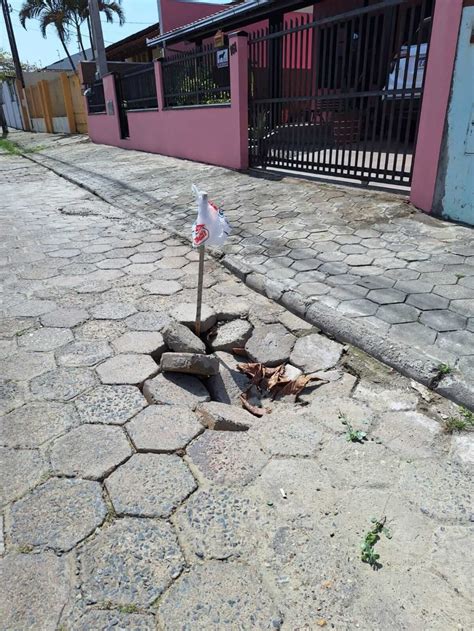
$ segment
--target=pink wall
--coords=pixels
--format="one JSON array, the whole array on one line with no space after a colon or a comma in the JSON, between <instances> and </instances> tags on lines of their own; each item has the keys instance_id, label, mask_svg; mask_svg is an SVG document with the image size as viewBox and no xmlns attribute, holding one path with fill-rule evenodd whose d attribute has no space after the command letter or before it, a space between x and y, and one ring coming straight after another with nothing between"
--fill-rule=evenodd
<instances>
[{"instance_id":1,"label":"pink wall","mask_svg":"<svg viewBox=\"0 0 474 631\"><path fill-rule=\"evenodd\" d=\"M185 2L177 0L160 0L160 22L161 32L164 33L181 26L186 25L199 19L215 13L225 8L228 5L189 2Z\"/></svg>"},{"instance_id":2,"label":"pink wall","mask_svg":"<svg viewBox=\"0 0 474 631\"><path fill-rule=\"evenodd\" d=\"M247 37L230 37L230 45L235 42L238 46L235 54L230 56L231 106L210 106L167 109L163 109L164 103L160 62L155 62L155 68L159 111L146 111L128 112L128 119L130 135L128 139L120 139L120 129L113 74L103 78L106 101L114 101L114 115L101 114L88 116L89 136L93 142L160 154L223 166L235 169L246 169L248 165L248 116Z\"/></svg>"},{"instance_id":3,"label":"pink wall","mask_svg":"<svg viewBox=\"0 0 474 631\"><path fill-rule=\"evenodd\" d=\"M432 212L432 208L441 147L453 72L463 0L437 0L435 6L422 105L413 171L410 200L414 205L428 213Z\"/></svg>"}]
</instances>

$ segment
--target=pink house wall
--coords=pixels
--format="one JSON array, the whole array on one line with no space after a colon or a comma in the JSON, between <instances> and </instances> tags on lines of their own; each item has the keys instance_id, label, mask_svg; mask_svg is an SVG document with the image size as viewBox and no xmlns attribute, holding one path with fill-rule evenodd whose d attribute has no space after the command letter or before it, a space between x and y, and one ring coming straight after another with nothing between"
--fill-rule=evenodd
<instances>
[{"instance_id":1,"label":"pink house wall","mask_svg":"<svg viewBox=\"0 0 474 631\"><path fill-rule=\"evenodd\" d=\"M237 43L236 51L230 58L231 104L222 106L201 106L164 109L164 102L160 61L155 63L155 67L158 103L158 110L128 112L129 138L123 140L120 136L120 130L114 76L109 74L103 78L105 99L113 104L114 114L95 114L88 116L89 136L93 142L160 154L223 166L235 169L245 169L248 165L248 134L247 37L230 37L230 44Z\"/></svg>"},{"instance_id":2,"label":"pink house wall","mask_svg":"<svg viewBox=\"0 0 474 631\"><path fill-rule=\"evenodd\" d=\"M410 200L414 205L428 213L432 212L437 173L453 73L463 0L437 0L435 6L421 112L413 171Z\"/></svg>"},{"instance_id":3,"label":"pink house wall","mask_svg":"<svg viewBox=\"0 0 474 631\"><path fill-rule=\"evenodd\" d=\"M226 7L226 5L196 2L185 2L178 0L159 0L160 12L160 23L161 31L164 33L202 18L218 12Z\"/></svg>"}]
</instances>

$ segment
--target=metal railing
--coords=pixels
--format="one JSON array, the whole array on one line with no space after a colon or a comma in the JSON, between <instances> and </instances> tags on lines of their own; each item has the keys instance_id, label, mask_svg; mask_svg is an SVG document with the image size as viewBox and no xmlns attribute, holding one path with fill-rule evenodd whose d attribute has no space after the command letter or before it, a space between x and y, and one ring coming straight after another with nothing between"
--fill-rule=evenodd
<instances>
[{"instance_id":1,"label":"metal railing","mask_svg":"<svg viewBox=\"0 0 474 631\"><path fill-rule=\"evenodd\" d=\"M91 92L87 95L88 114L104 113L106 109L104 90L102 79L94 82L91 87Z\"/></svg>"},{"instance_id":2,"label":"metal railing","mask_svg":"<svg viewBox=\"0 0 474 631\"><path fill-rule=\"evenodd\" d=\"M122 98L125 104L127 110L150 109L157 109L158 107L155 75L154 62L141 65L144 66L125 73L120 76Z\"/></svg>"},{"instance_id":3,"label":"metal railing","mask_svg":"<svg viewBox=\"0 0 474 631\"><path fill-rule=\"evenodd\" d=\"M186 106L226 104L230 102L231 94L230 85L229 54L227 48L216 49L211 45L200 47L191 52L178 53L168 57L162 61L162 67L165 107L181 107Z\"/></svg>"}]
</instances>

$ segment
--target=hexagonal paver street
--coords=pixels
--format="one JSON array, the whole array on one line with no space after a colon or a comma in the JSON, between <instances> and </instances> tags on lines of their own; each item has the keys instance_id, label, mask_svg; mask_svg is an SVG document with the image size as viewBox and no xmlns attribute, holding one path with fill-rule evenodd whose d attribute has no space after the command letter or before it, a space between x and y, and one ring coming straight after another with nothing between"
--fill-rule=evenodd
<instances>
[{"instance_id":1,"label":"hexagonal paver street","mask_svg":"<svg viewBox=\"0 0 474 631\"><path fill-rule=\"evenodd\" d=\"M0 510L0 631L157 631L365 629L470 630L474 614L469 593L473 561L472 471L474 464L474 416L441 394L468 400L473 373L472 253L468 229L432 219L420 221L397 196L287 179L273 182L212 167L95 145L82 138L19 134L24 141L46 147L27 156L0 154ZM197 339L193 327L199 256L180 235L188 235L194 212L188 185L192 180L208 188L213 198L223 202L234 230L221 262L206 256L204 287L204 333ZM163 353L215 354L220 372L211 376L165 372L159 365ZM385 365L353 346L354 332L383 358ZM360 549L371 530L385 526L372 548ZM400 375L392 366L405 362L407 372L432 388Z\"/></svg>"}]
</instances>

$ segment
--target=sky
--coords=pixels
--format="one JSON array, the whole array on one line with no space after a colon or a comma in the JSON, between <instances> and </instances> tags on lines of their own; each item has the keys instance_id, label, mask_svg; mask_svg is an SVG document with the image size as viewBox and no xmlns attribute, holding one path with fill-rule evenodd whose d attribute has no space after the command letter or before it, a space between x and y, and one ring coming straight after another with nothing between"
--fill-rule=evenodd
<instances>
[{"instance_id":1,"label":"sky","mask_svg":"<svg viewBox=\"0 0 474 631\"><path fill-rule=\"evenodd\" d=\"M36 64L43 67L65 57L65 53L53 27L48 27L46 40L42 37L36 20L30 20L26 23L27 31L19 24L18 11L22 5L22 0L8 0L13 10L11 17L21 60ZM104 22L106 18L102 17L104 38L106 45L122 39L157 22L158 18L157 0L123 0L122 5L125 13L126 23L122 27L117 23L110 25ZM0 10L0 49L10 50L2 13ZM72 34L68 47L71 53L79 52L75 37ZM89 38L86 24L82 29L84 45L88 49Z\"/></svg>"}]
</instances>

